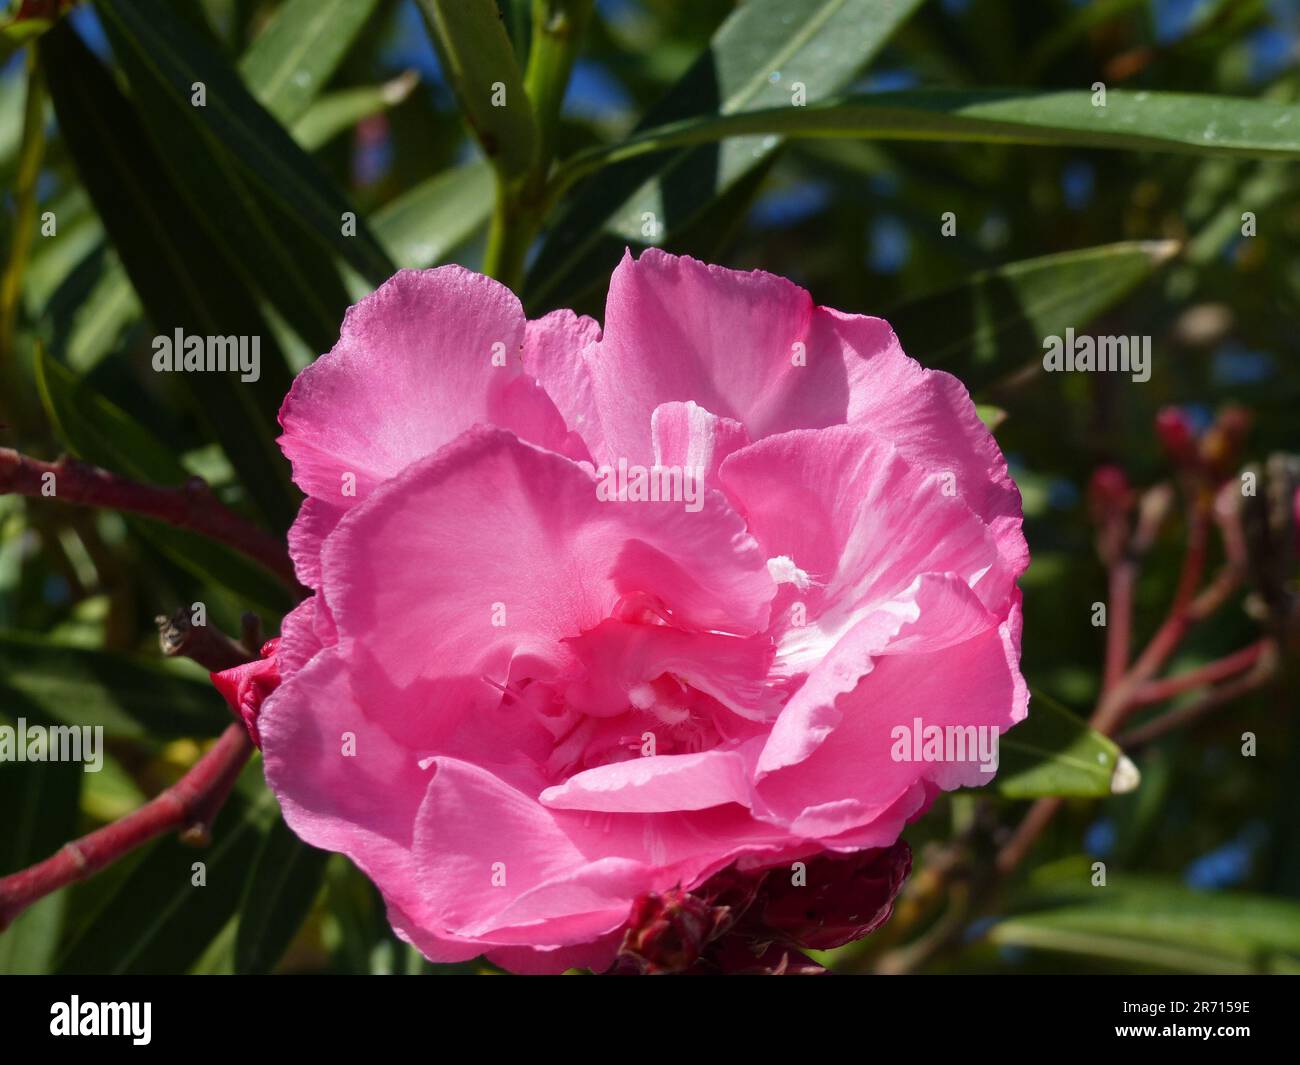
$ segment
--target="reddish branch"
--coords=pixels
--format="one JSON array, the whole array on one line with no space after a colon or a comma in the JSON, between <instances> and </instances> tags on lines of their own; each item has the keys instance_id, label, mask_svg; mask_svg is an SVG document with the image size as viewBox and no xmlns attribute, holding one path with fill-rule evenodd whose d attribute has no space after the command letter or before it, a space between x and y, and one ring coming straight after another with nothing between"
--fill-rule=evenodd
<instances>
[{"instance_id":1,"label":"reddish branch","mask_svg":"<svg viewBox=\"0 0 1300 1065\"><path fill-rule=\"evenodd\" d=\"M217 500L203 480L194 477L185 487L169 488L141 484L95 466L65 458L53 463L34 459L7 448L0 448L0 494L13 493L36 497L46 496L70 504L107 508L141 515L198 533L226 544L258 562L295 589L298 584L284 543L255 526Z\"/></svg>"},{"instance_id":2,"label":"reddish branch","mask_svg":"<svg viewBox=\"0 0 1300 1065\"><path fill-rule=\"evenodd\" d=\"M1244 547L1235 506L1227 494L1212 505L1207 495L1199 494L1190 512L1186 550L1175 593L1166 617L1136 661L1122 675L1104 686L1103 695L1088 723L1103 735L1113 735L1134 711L1192 689L1234 678L1191 706L1174 711L1126 736L1146 743L1172 729L1189 722L1266 682L1272 676L1272 669L1252 669L1265 657L1268 641L1259 642L1208 665L1171 678L1155 679L1191 626L1217 609L1239 585L1244 568ZM1018 866L1064 803L1058 798L1038 799L996 858L996 870L1004 877ZM1112 597L1109 622L1122 628L1126 645L1131 623L1133 572L1116 579L1116 569L1130 566L1130 557L1117 557L1110 559ZM1226 553L1225 566L1198 595L1205 566L1212 518L1219 527ZM1144 546L1140 530L1133 546L1140 552ZM1239 679L1235 675L1252 668L1250 675Z\"/></svg>"},{"instance_id":3,"label":"reddish branch","mask_svg":"<svg viewBox=\"0 0 1300 1065\"><path fill-rule=\"evenodd\" d=\"M1185 559L1168 614L1136 661L1127 665L1137 561L1151 548L1169 503L1162 492L1147 492L1133 536L1114 513L1107 514L1099 548L1109 572L1108 633L1104 689L1089 724L1109 736L1137 709L1201 687L1213 686L1202 697L1139 726L1120 738L1122 749L1137 748L1201 718L1245 694L1271 682L1277 674L1276 647L1272 640L1262 640L1207 665L1169 678L1155 679L1190 627L1218 609L1238 587L1245 571L1245 548L1234 498L1226 491L1211 508L1203 497L1192 508ZM994 898L1001 882L1019 866L1065 803L1053 796L1036 801L996 855L992 875L970 887L950 882L958 863L939 871L925 892L932 897L949 888L954 896L946 916L913 946L881 957L877 971L913 971L962 937L971 914ZM1226 558L1223 569L1198 593L1206 561L1211 516L1220 529Z\"/></svg>"},{"instance_id":4,"label":"reddish branch","mask_svg":"<svg viewBox=\"0 0 1300 1065\"><path fill-rule=\"evenodd\" d=\"M1137 707L1155 704L1187 691L1218 683L1255 665L1269 644L1268 640L1261 640L1240 650L1205 665L1168 678L1149 682L1136 689L1130 701L1130 706Z\"/></svg>"},{"instance_id":5,"label":"reddish branch","mask_svg":"<svg viewBox=\"0 0 1300 1065\"><path fill-rule=\"evenodd\" d=\"M253 749L243 724L232 724L184 777L143 806L119 820L66 845L49 858L29 868L0 879L0 931L7 927L24 909L41 898L76 881L85 879L142 844L177 829L188 842L207 842L211 824Z\"/></svg>"},{"instance_id":6,"label":"reddish branch","mask_svg":"<svg viewBox=\"0 0 1300 1065\"><path fill-rule=\"evenodd\" d=\"M181 606L170 616L161 615L154 619L159 628L160 649L168 657L183 656L196 661L211 672L217 672L235 667L256 658L260 643L254 642L249 648L241 645L212 625L191 625L189 610Z\"/></svg>"},{"instance_id":7,"label":"reddish branch","mask_svg":"<svg viewBox=\"0 0 1300 1065\"><path fill-rule=\"evenodd\" d=\"M1135 560L1126 556L1110 568L1108 587L1108 608L1110 615L1107 631L1103 685L1103 691L1111 691L1121 682L1128 665L1134 587L1136 583L1137 565Z\"/></svg>"},{"instance_id":8,"label":"reddish branch","mask_svg":"<svg viewBox=\"0 0 1300 1065\"><path fill-rule=\"evenodd\" d=\"M49 858L29 868L0 879L0 932L32 903L76 881L85 879L147 842L172 831L179 831L184 842L206 844L210 838L210 827L254 748L243 723L230 724L215 743L180 780L127 816L66 845ZM186 613L180 610L170 618L159 618L161 644L165 654L187 656L212 671L239 665L253 656L213 626L190 626Z\"/></svg>"},{"instance_id":9,"label":"reddish branch","mask_svg":"<svg viewBox=\"0 0 1300 1065\"><path fill-rule=\"evenodd\" d=\"M1216 687L1197 700L1148 721L1121 736L1118 742L1127 750L1136 750L1173 731L1187 726L1269 682L1275 675L1274 665L1265 654L1250 671Z\"/></svg>"}]
</instances>

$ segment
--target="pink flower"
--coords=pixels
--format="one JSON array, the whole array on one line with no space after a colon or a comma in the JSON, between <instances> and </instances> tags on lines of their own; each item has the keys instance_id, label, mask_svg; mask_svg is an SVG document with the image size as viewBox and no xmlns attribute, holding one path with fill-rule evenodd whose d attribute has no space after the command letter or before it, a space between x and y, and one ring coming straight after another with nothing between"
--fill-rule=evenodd
<instances>
[{"instance_id":1,"label":"pink flower","mask_svg":"<svg viewBox=\"0 0 1300 1065\"><path fill-rule=\"evenodd\" d=\"M995 735L1025 717L1028 693L1019 671L1020 599L1015 583L1027 562L1018 491L962 384L905 356L886 322L815 306L806 291L772 274L735 272L652 251L621 263L611 281L604 328L564 310L530 323L507 288L457 267L400 273L349 312L336 347L299 375L281 411L282 446L307 497L289 538L297 570L315 594L285 619L277 658L282 683L259 711L266 773L291 827L312 845L347 853L383 891L395 929L435 962L486 956L518 972L609 967L624 939L635 899L696 888L727 867L742 874L803 860L844 880L856 869L808 859L890 846L940 790L987 782L991 774L969 759L898 758L890 735L913 726L980 726ZM834 927L872 923L876 915L850 907Z\"/></svg>"}]
</instances>

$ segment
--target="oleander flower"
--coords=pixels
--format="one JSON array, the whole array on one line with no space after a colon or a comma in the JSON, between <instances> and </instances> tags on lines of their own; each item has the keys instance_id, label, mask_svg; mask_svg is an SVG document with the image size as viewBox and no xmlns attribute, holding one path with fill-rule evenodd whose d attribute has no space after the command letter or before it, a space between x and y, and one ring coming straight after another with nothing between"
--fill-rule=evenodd
<instances>
[{"instance_id":1,"label":"oleander flower","mask_svg":"<svg viewBox=\"0 0 1300 1065\"><path fill-rule=\"evenodd\" d=\"M610 967L639 898L698 887L723 870L840 869L842 891L855 867L809 860L891 846L940 790L987 782L992 774L973 760L899 759L891 734L914 723L1005 730L1026 715L1027 690L1018 668L1021 617L1017 578L1027 563L1018 490L961 382L908 359L885 321L819 307L794 283L650 251L625 259L612 276L604 326L562 310L530 322L506 287L458 267L401 272L349 311L337 345L299 375L281 410L281 445L307 498L289 537L296 568L314 594L285 619L276 658L280 684L256 712L268 779L292 828L310 844L347 854L381 889L395 930L435 962L486 956L517 972ZM849 907L835 928L870 927L881 901L868 912Z\"/></svg>"}]
</instances>

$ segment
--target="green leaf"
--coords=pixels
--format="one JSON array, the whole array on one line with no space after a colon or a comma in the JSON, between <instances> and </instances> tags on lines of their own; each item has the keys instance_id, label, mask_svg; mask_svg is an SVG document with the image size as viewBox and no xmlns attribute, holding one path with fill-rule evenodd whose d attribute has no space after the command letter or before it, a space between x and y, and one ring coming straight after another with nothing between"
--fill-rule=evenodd
<instances>
[{"instance_id":1,"label":"green leaf","mask_svg":"<svg viewBox=\"0 0 1300 1065\"><path fill-rule=\"evenodd\" d=\"M55 644L40 635L0 629L0 697L11 716L42 714L62 724L103 727L105 737L161 740L185 737L210 737L218 735L230 722L230 713L202 670L194 664Z\"/></svg>"},{"instance_id":2,"label":"green leaf","mask_svg":"<svg viewBox=\"0 0 1300 1065\"><path fill-rule=\"evenodd\" d=\"M89 372L111 353L124 332L142 313L140 302L115 253L109 252L105 257L101 273L88 294L71 314L66 324L67 330L62 349L69 365L80 372Z\"/></svg>"},{"instance_id":3,"label":"green leaf","mask_svg":"<svg viewBox=\"0 0 1300 1065\"><path fill-rule=\"evenodd\" d=\"M59 961L59 972L75 974L172 974L187 970L203 956L209 943L222 932L240 904L249 867L256 858L266 831L275 814L275 800L260 781L260 766L247 770L212 826L212 845L199 849L184 845L172 836L158 841L119 886L111 898ZM202 863L204 884L196 885L194 863Z\"/></svg>"},{"instance_id":4,"label":"green leaf","mask_svg":"<svg viewBox=\"0 0 1300 1065\"><path fill-rule=\"evenodd\" d=\"M59 847L77 834L79 793L86 775L81 764L72 762L18 763L0 763L0 804L6 829L0 836L0 876L16 872L52 855ZM40 900L24 912L0 936L0 974L42 974L49 971L62 926L66 895L62 890Z\"/></svg>"},{"instance_id":5,"label":"green leaf","mask_svg":"<svg viewBox=\"0 0 1300 1065\"><path fill-rule=\"evenodd\" d=\"M72 455L144 482L161 485L181 485L191 477L167 447L130 416L82 382L38 347L35 362L36 378L43 405L61 440ZM127 517L132 528L179 565L201 579L226 588L245 601L277 615L292 608L292 596L274 575L241 553L199 534L139 517Z\"/></svg>"},{"instance_id":6,"label":"green leaf","mask_svg":"<svg viewBox=\"0 0 1300 1065\"><path fill-rule=\"evenodd\" d=\"M328 94L315 101L293 123L292 132L295 139L305 150L312 151L322 147L336 136L350 129L363 119L379 114L402 102L420 81L416 71L407 71L380 85L351 88ZM379 237L376 219L371 219L372 228Z\"/></svg>"},{"instance_id":7,"label":"green leaf","mask_svg":"<svg viewBox=\"0 0 1300 1065\"><path fill-rule=\"evenodd\" d=\"M643 130L619 144L580 152L565 163L561 185L617 162L669 149L758 135L1088 147L1279 159L1300 158L1300 124L1292 104L1244 98L1165 92L1108 91L1105 106L1093 104L1093 93L1072 91L959 90L938 89L856 95L825 100L797 108L788 106L734 113L719 112Z\"/></svg>"},{"instance_id":8,"label":"green leaf","mask_svg":"<svg viewBox=\"0 0 1300 1065\"><path fill-rule=\"evenodd\" d=\"M234 70L160 0L95 0L120 63L128 68L143 114L171 117L160 129L178 132L187 126L192 131L185 143L206 143L212 152L233 160L242 183L260 192L285 220L298 220L304 232L315 238L321 250L334 252L375 285L392 274L392 264L359 218L355 237L343 235L342 219L351 208L312 159L293 140L286 130L251 96ZM193 107L191 98L195 82L202 82L206 89L207 107ZM179 152L170 152L168 161L180 166ZM195 164L189 163L185 172L196 173ZM164 100L172 110L164 113Z\"/></svg>"},{"instance_id":9,"label":"green leaf","mask_svg":"<svg viewBox=\"0 0 1300 1065\"><path fill-rule=\"evenodd\" d=\"M490 165L484 161L477 161L441 173L417 185L376 212L373 220L375 232L397 263L404 267L424 268L445 260L449 254L484 227L492 210L493 192Z\"/></svg>"},{"instance_id":10,"label":"green leaf","mask_svg":"<svg viewBox=\"0 0 1300 1065\"><path fill-rule=\"evenodd\" d=\"M105 823L119 819L144 805L147 798L120 761L106 754L100 771L87 775L81 800L81 807L84 814L98 822Z\"/></svg>"},{"instance_id":11,"label":"green leaf","mask_svg":"<svg viewBox=\"0 0 1300 1065\"><path fill-rule=\"evenodd\" d=\"M995 432L1007 419L1007 412L1003 409L996 406L984 404L976 404L976 410L978 415L990 432Z\"/></svg>"},{"instance_id":12,"label":"green leaf","mask_svg":"<svg viewBox=\"0 0 1300 1065\"><path fill-rule=\"evenodd\" d=\"M1206 265L1234 240L1242 236L1243 212L1249 210L1259 215L1294 192L1296 175L1294 167L1285 163L1263 162L1248 177L1231 183L1225 192L1223 205L1199 229L1188 242L1187 259L1198 266Z\"/></svg>"},{"instance_id":13,"label":"green leaf","mask_svg":"<svg viewBox=\"0 0 1300 1065\"><path fill-rule=\"evenodd\" d=\"M1066 327L1080 329L1121 300L1172 258L1180 245L1172 241L1124 242L1025 260L975 274L964 282L902 304L886 314L905 350L928 367L951 371L973 392L1034 359L1042 360L1044 337L1064 334Z\"/></svg>"},{"instance_id":14,"label":"green leaf","mask_svg":"<svg viewBox=\"0 0 1300 1065\"><path fill-rule=\"evenodd\" d=\"M1133 790L1138 784L1137 769L1111 740L1097 732L1049 696L1034 690L1027 719L1002 735L999 742L1000 766L994 785L1000 795L1014 799L1027 799L1047 796L1100 797Z\"/></svg>"},{"instance_id":15,"label":"green leaf","mask_svg":"<svg viewBox=\"0 0 1300 1065\"><path fill-rule=\"evenodd\" d=\"M309 846L297 837L280 817L267 832L248 880L241 905L235 951L236 971L240 973L268 973L272 971L294 938L321 890L329 853Z\"/></svg>"},{"instance_id":16,"label":"green leaf","mask_svg":"<svg viewBox=\"0 0 1300 1065\"><path fill-rule=\"evenodd\" d=\"M289 124L301 117L328 81L375 10L378 0L287 0L246 50L239 63L239 68L252 92L268 111L282 123Z\"/></svg>"},{"instance_id":17,"label":"green leaf","mask_svg":"<svg viewBox=\"0 0 1300 1065\"><path fill-rule=\"evenodd\" d=\"M751 0L737 7L716 32L707 51L639 125L642 130L711 113L730 115L774 106L796 115L808 109L791 107L793 84L803 82L807 101L820 100L844 89L919 5L922 0L902 0L886 5L874 0ZM626 245L668 244L718 197L763 161L779 142L778 136L745 138L690 151L671 151L607 170L579 191L544 243L525 286L525 303L535 311L566 303L570 292L585 290L614 267ZM652 240L644 236L645 214L653 214L658 233Z\"/></svg>"},{"instance_id":18,"label":"green leaf","mask_svg":"<svg viewBox=\"0 0 1300 1065\"><path fill-rule=\"evenodd\" d=\"M164 34L173 55L181 57L166 68L148 50L151 39L136 36L136 27L123 28L115 19L105 18L106 33L129 82L136 112L173 180L213 242L219 245L251 291L262 293L305 340L319 351L332 345L350 299L329 256L320 254L341 230L344 205L334 210L327 241L305 223L299 211L257 184L248 160L235 153L230 131L219 123L223 112L252 125L260 143L289 144L301 156L302 150L249 96L218 55L180 19L170 15L171 20L150 28ZM333 196L322 175L308 175L326 196ZM193 101L194 85L202 86L207 103L197 107ZM106 13L117 9L117 0L100 0Z\"/></svg>"},{"instance_id":19,"label":"green leaf","mask_svg":"<svg viewBox=\"0 0 1300 1065\"><path fill-rule=\"evenodd\" d=\"M287 529L295 509L285 463L274 442L275 413L288 385L288 373L254 297L237 281L238 271L221 248L204 239L206 231L166 176L167 171L131 108L100 63L65 22L42 37L41 48L50 91L62 135L136 291L157 328L201 336L257 336L262 338L262 377L255 386L241 382L228 373L178 374L179 382L211 436L219 441L258 508L274 529Z\"/></svg>"},{"instance_id":20,"label":"green leaf","mask_svg":"<svg viewBox=\"0 0 1300 1065\"><path fill-rule=\"evenodd\" d=\"M485 155L506 179L521 176L532 163L537 149L538 130L509 37L500 18L494 0L418 0L439 56L444 75L455 91L463 112ZM500 107L498 90L506 95Z\"/></svg>"},{"instance_id":21,"label":"green leaf","mask_svg":"<svg viewBox=\"0 0 1300 1065\"><path fill-rule=\"evenodd\" d=\"M1039 871L1031 888L1015 900L1016 911L993 926L987 936L993 943L1124 961L1141 967L1200 973L1235 973L1300 972L1300 902L1241 893L1198 892L1167 878L1114 873L1105 887L1092 887L1087 863L1074 860L1069 884L1044 884L1048 878L1059 879L1064 866Z\"/></svg>"},{"instance_id":22,"label":"green leaf","mask_svg":"<svg viewBox=\"0 0 1300 1065\"><path fill-rule=\"evenodd\" d=\"M399 102L415 84L413 75L405 74L382 85L342 91L315 102L318 95L373 11L377 0L289 0L244 53L239 65L252 94L282 122L292 122L294 138L307 150L314 150L347 126ZM109 354L123 330L141 314L141 308L116 256L110 255L95 266L96 279L91 292L66 311L50 310L56 328L66 332L66 339L54 343L71 367L85 372ZM44 265L47 273L67 274L66 260L90 240L97 247L104 237L98 219L92 214L76 221L80 244L64 240L41 243L28 274L36 273L38 258L56 259L44 249L57 249L57 260ZM57 210L61 228L69 222L69 211ZM77 262L85 262L90 256L78 253ZM20 104L19 94L10 94Z\"/></svg>"}]
</instances>

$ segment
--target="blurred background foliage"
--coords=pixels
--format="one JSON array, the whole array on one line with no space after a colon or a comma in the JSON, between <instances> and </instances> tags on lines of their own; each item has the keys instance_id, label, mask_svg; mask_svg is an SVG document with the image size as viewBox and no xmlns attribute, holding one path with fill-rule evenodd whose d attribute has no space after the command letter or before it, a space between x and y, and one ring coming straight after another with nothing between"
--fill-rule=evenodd
<instances>
[{"instance_id":1,"label":"blurred background foliage","mask_svg":"<svg viewBox=\"0 0 1300 1065\"><path fill-rule=\"evenodd\" d=\"M64 451L156 484L203 476L224 501L282 532L297 506L274 444L276 410L292 374L333 343L345 307L399 266L484 265L494 186L414 0L95 0L32 38L10 31L0 86L1 241L6 253L0 300L0 443L48 459ZM1091 624L1092 604L1107 595L1085 488L1098 465L1118 464L1139 487L1174 477L1152 423L1171 404L1203 431L1229 401L1252 414L1242 462L1300 448L1300 174L1288 158L981 143L786 138L764 134L636 159L596 173L546 219L521 287L531 314L567 305L601 318L605 284L624 246L646 245L645 212L654 213L654 243L719 263L786 274L836 309L888 316L914 358L958 372L989 411L1023 494L1033 563L1025 578L1024 670L1035 688L1084 716L1099 696L1105 631ZM954 837L975 839L973 862L1025 814L1024 798L947 796L910 832L918 867L893 925L830 960L844 970L882 966L965 971L1232 971L1300 968L1300 731L1293 683L1256 691L1134 753L1143 783L1128 795L1071 799L989 910L946 918L927 887ZM686 115L786 104L796 80L813 98L925 88L1198 92L1292 104L1300 87L1300 7L1289 0L749 0L599 0L589 21L553 140L561 159ZM129 811L181 774L228 717L198 666L157 658L154 616L197 601L229 632L251 607L274 632L290 596L267 572L218 545L142 520L0 495L0 715L104 725L111 755L98 775L68 765L0 764L0 875L44 857L70 837ZM204 891L189 888L190 849L167 839L33 908L0 938L0 971L486 971L488 966L430 967L391 935L375 891L345 860L305 849L285 828L254 764L216 825ZM257 386L151 372L151 337L179 326L196 333L263 335L263 374ZM1042 337L1067 328L1153 338L1152 380L1018 372L1041 359ZM1214 660L1259 638L1244 590L1186 639L1171 663L1175 673ZM1145 641L1173 595L1186 530L1174 519L1151 550L1137 587L1135 633ZM532 33L528 2L498 0L520 67ZM1188 104L1178 118L1214 141L1213 117ZM1059 743L1113 758L1097 738L1069 735ZM1093 860L1109 864L1109 887L1089 887ZM207 85L207 109L187 105L192 81ZM1240 757L1244 730L1259 735L1258 756ZM354 209L357 236L340 236L338 218Z\"/></svg>"}]
</instances>

